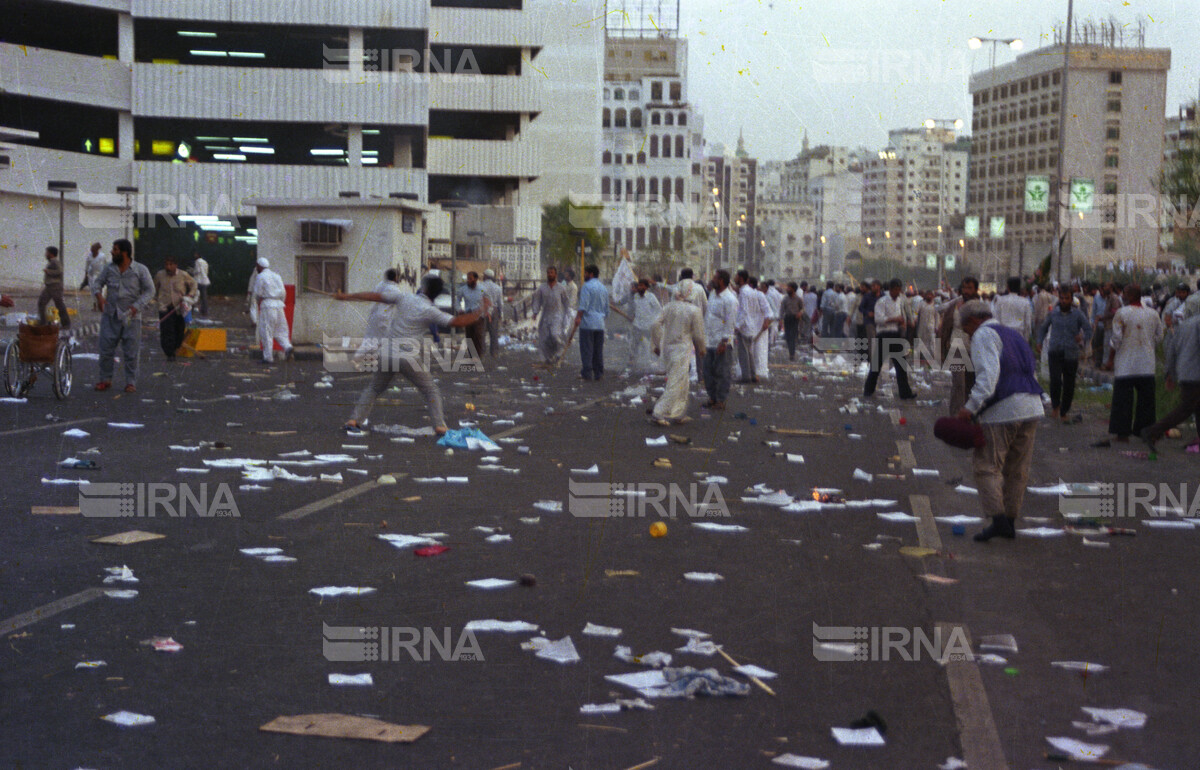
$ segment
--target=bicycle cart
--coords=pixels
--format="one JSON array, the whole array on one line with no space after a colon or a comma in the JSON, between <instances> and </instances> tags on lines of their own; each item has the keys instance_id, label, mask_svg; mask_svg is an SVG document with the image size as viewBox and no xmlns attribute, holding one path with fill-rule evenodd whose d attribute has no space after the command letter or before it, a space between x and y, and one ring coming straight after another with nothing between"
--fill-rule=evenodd
<instances>
[{"instance_id":1,"label":"bicycle cart","mask_svg":"<svg viewBox=\"0 0 1200 770\"><path fill-rule=\"evenodd\" d=\"M9 342L3 355L3 378L5 391L10 397L23 398L38 377L38 373L50 375L53 392L59 400L69 396L72 384L72 359L69 340L60 340L58 324L39 325L19 324L17 338Z\"/></svg>"}]
</instances>

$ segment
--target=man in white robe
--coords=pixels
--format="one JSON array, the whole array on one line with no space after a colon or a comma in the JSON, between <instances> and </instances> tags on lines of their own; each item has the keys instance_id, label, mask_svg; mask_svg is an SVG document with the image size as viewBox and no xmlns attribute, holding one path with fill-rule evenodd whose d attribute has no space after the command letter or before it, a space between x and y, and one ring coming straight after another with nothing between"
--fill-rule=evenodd
<instances>
[{"instance_id":1,"label":"man in white robe","mask_svg":"<svg viewBox=\"0 0 1200 770\"><path fill-rule=\"evenodd\" d=\"M672 421L685 422L689 396L689 365L705 348L705 330L703 314L690 300L694 282L690 279L682 279L674 288L674 299L670 301L654 324L651 331L656 354L660 354L666 367L667 377L664 392L653 408L653 418L659 425L668 425Z\"/></svg>"}]
</instances>

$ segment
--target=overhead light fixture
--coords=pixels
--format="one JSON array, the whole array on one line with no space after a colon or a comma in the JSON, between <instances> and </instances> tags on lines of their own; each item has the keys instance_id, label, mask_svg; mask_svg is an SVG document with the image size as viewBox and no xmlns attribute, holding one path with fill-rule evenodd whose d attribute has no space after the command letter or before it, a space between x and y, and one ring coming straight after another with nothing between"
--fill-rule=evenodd
<instances>
[{"instance_id":1,"label":"overhead light fixture","mask_svg":"<svg viewBox=\"0 0 1200 770\"><path fill-rule=\"evenodd\" d=\"M208 50L198 49L189 50L190 55L198 57L217 57L222 58L228 56L225 51Z\"/></svg>"},{"instance_id":2,"label":"overhead light fixture","mask_svg":"<svg viewBox=\"0 0 1200 770\"><path fill-rule=\"evenodd\" d=\"M378 135L382 132L378 129L363 129L362 132L363 135Z\"/></svg>"},{"instance_id":3,"label":"overhead light fixture","mask_svg":"<svg viewBox=\"0 0 1200 770\"><path fill-rule=\"evenodd\" d=\"M208 141L225 142L230 141L230 137L208 136L196 136L195 139L202 142Z\"/></svg>"},{"instance_id":4,"label":"overhead light fixture","mask_svg":"<svg viewBox=\"0 0 1200 770\"><path fill-rule=\"evenodd\" d=\"M310 154L314 156L341 156L345 154L346 150L337 149L317 148L310 150Z\"/></svg>"},{"instance_id":5,"label":"overhead light fixture","mask_svg":"<svg viewBox=\"0 0 1200 770\"><path fill-rule=\"evenodd\" d=\"M191 147L185 142L181 142L177 148L177 153L180 158L186 159L190 157L191 151Z\"/></svg>"},{"instance_id":6,"label":"overhead light fixture","mask_svg":"<svg viewBox=\"0 0 1200 770\"><path fill-rule=\"evenodd\" d=\"M243 52L229 51L227 55L230 57L264 59L266 58L266 54L259 52Z\"/></svg>"},{"instance_id":7,"label":"overhead light fixture","mask_svg":"<svg viewBox=\"0 0 1200 770\"><path fill-rule=\"evenodd\" d=\"M239 151L243 153L254 154L264 154L273 155L275 152L274 148L270 147L254 146L239 146Z\"/></svg>"},{"instance_id":8,"label":"overhead light fixture","mask_svg":"<svg viewBox=\"0 0 1200 770\"><path fill-rule=\"evenodd\" d=\"M245 155L237 153L214 153L212 156L214 160L219 160L243 162L247 159Z\"/></svg>"},{"instance_id":9,"label":"overhead light fixture","mask_svg":"<svg viewBox=\"0 0 1200 770\"><path fill-rule=\"evenodd\" d=\"M1023 40L1018 38L1013 40L1009 41L1009 46L1011 50L1019 51L1023 49L1024 45Z\"/></svg>"},{"instance_id":10,"label":"overhead light fixture","mask_svg":"<svg viewBox=\"0 0 1200 770\"><path fill-rule=\"evenodd\" d=\"M232 141L239 143L268 143L269 139L265 138L245 137L236 137L232 137Z\"/></svg>"},{"instance_id":11,"label":"overhead light fixture","mask_svg":"<svg viewBox=\"0 0 1200 770\"><path fill-rule=\"evenodd\" d=\"M182 30L177 31L177 35L182 37L203 38L216 38L218 33L212 32Z\"/></svg>"},{"instance_id":12,"label":"overhead light fixture","mask_svg":"<svg viewBox=\"0 0 1200 770\"><path fill-rule=\"evenodd\" d=\"M983 40L978 37L972 37L967 42L969 49L976 50L981 48L983 44Z\"/></svg>"},{"instance_id":13,"label":"overhead light fixture","mask_svg":"<svg viewBox=\"0 0 1200 770\"><path fill-rule=\"evenodd\" d=\"M220 218L214 215L193 215L181 214L176 217L177 220L183 222L193 222L197 223L206 222L217 222L221 221Z\"/></svg>"},{"instance_id":14,"label":"overhead light fixture","mask_svg":"<svg viewBox=\"0 0 1200 770\"><path fill-rule=\"evenodd\" d=\"M362 165L378 165L379 159L375 157L364 157L361 161Z\"/></svg>"}]
</instances>

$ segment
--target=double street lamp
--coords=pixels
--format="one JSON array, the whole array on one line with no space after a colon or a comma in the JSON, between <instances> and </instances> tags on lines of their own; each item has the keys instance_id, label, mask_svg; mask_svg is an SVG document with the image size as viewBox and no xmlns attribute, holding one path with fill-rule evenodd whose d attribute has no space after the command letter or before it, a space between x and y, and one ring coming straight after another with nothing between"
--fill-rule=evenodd
<instances>
[{"instance_id":1,"label":"double street lamp","mask_svg":"<svg viewBox=\"0 0 1200 770\"><path fill-rule=\"evenodd\" d=\"M71 181L55 180L48 181L48 189L53 192L58 192L60 200L59 209L58 250L60 262L65 271L64 228L64 216L65 194L70 191L75 191L77 188L77 184Z\"/></svg>"}]
</instances>

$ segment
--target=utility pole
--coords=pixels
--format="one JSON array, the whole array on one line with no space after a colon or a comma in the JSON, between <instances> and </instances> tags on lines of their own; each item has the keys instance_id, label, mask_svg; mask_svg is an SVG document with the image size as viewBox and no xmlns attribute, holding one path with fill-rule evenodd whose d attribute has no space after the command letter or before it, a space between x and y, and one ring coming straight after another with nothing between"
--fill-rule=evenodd
<instances>
[{"instance_id":1,"label":"utility pole","mask_svg":"<svg viewBox=\"0 0 1200 770\"><path fill-rule=\"evenodd\" d=\"M1056 267L1055 272L1056 279L1061 282L1063 271L1063 219L1069 207L1069 190L1064 203L1064 188L1068 183L1065 174L1065 163L1067 104L1069 89L1069 69L1073 21L1073 0L1068 0L1068 6L1061 76L1061 89L1058 128L1058 157L1054 215L1054 236L1051 246Z\"/></svg>"}]
</instances>

